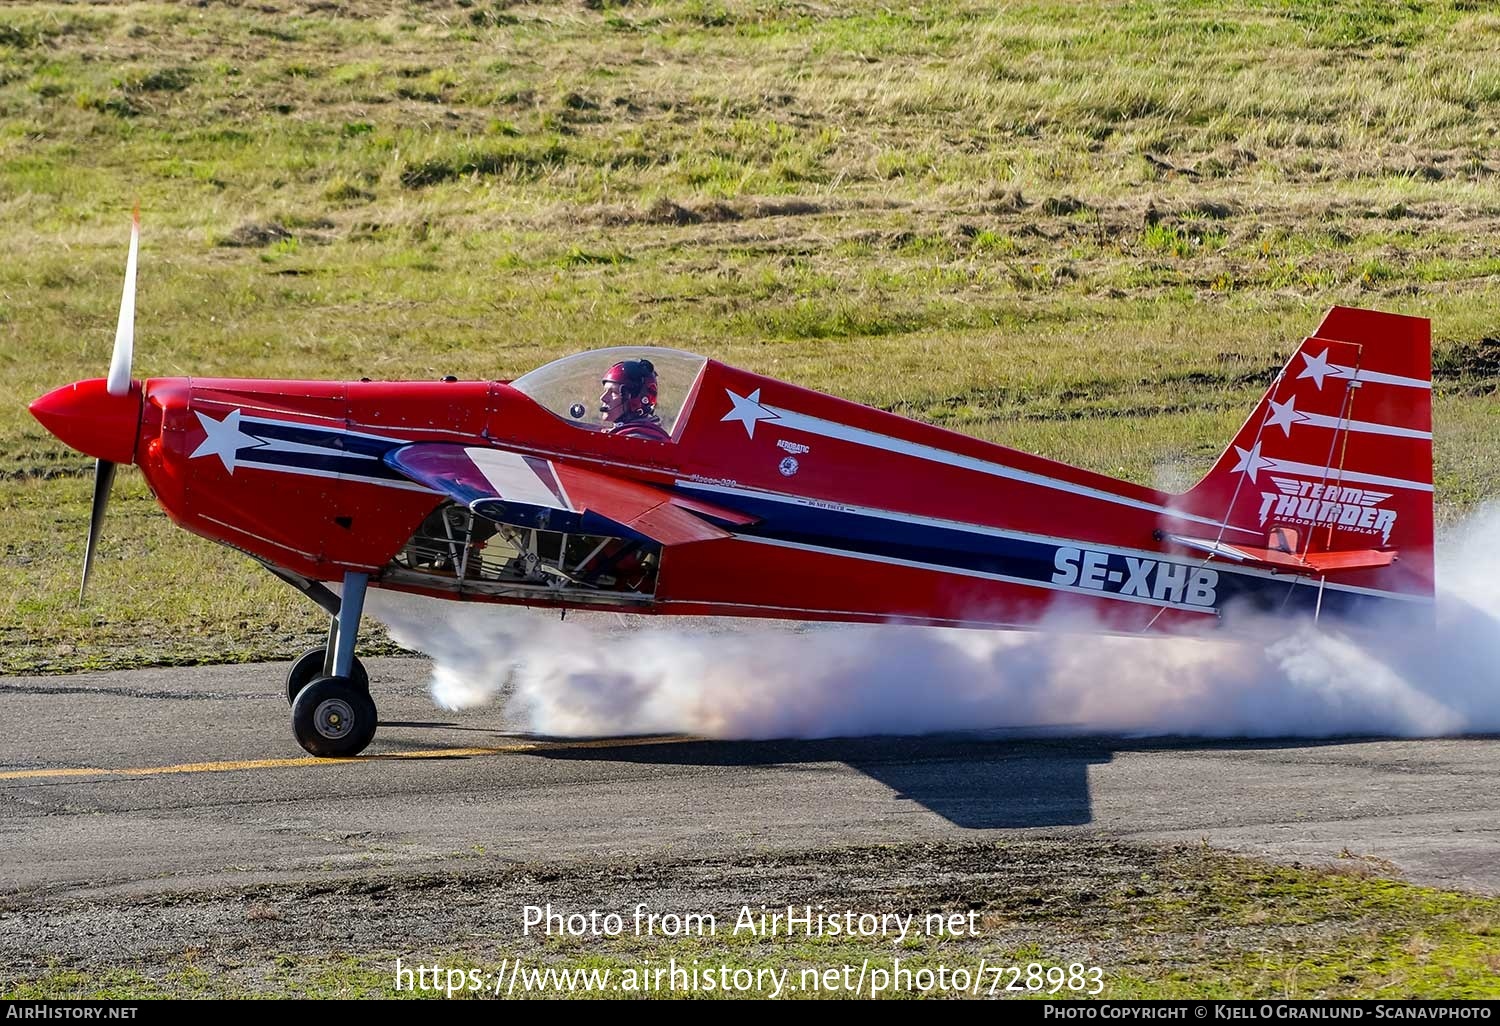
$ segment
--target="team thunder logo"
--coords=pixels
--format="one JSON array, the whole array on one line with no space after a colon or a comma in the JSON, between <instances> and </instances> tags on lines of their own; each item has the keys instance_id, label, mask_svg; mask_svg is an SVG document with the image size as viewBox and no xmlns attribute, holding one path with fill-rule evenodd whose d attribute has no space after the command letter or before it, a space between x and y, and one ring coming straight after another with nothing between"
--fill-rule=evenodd
<instances>
[{"instance_id":1,"label":"team thunder logo","mask_svg":"<svg viewBox=\"0 0 1500 1026\"><path fill-rule=\"evenodd\" d=\"M1264 526L1269 518L1312 525L1334 525L1356 531L1382 534L1382 543L1387 543L1398 515L1396 511L1377 507L1393 493L1272 476L1279 492L1261 492L1260 524Z\"/></svg>"}]
</instances>

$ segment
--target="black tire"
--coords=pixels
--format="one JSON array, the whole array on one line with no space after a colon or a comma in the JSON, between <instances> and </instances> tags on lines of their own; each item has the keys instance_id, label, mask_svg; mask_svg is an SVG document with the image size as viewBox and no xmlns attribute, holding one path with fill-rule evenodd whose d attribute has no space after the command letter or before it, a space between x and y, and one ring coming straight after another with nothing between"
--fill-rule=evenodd
<instances>
[{"instance_id":1,"label":"black tire","mask_svg":"<svg viewBox=\"0 0 1500 1026\"><path fill-rule=\"evenodd\" d=\"M294 705L297 695L312 681L323 674L326 648L320 647L306 652L294 662L288 674L286 684L288 705ZM367 671L359 659L355 656L350 677L351 683L368 693L369 679Z\"/></svg>"},{"instance_id":2,"label":"black tire","mask_svg":"<svg viewBox=\"0 0 1500 1026\"><path fill-rule=\"evenodd\" d=\"M352 757L362 751L373 739L378 721L376 707L367 690L354 686L348 679L335 677L319 677L302 689L292 707L292 726L297 742L310 754L321 757Z\"/></svg>"}]
</instances>

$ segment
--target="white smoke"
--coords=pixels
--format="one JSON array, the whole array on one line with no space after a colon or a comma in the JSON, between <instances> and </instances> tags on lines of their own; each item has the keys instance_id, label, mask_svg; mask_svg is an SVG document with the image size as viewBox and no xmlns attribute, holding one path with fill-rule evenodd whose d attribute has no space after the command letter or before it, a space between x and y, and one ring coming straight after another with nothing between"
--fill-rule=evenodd
<instances>
[{"instance_id":1,"label":"white smoke","mask_svg":"<svg viewBox=\"0 0 1500 1026\"><path fill-rule=\"evenodd\" d=\"M886 626L802 628L737 621L687 631L641 616L625 628L615 616L557 618L499 607L439 603L382 593L369 604L398 642L434 657L433 697L445 708L462 708L506 697L505 713L529 731L552 736L684 733L724 739L805 738L1003 728L1058 734L1190 735L1215 737L1379 735L1428 736L1500 731L1500 511L1499 506L1478 516L1439 549L1437 622L1375 635L1289 622L1275 640L1255 642L1052 632L1015 633Z\"/></svg>"}]
</instances>

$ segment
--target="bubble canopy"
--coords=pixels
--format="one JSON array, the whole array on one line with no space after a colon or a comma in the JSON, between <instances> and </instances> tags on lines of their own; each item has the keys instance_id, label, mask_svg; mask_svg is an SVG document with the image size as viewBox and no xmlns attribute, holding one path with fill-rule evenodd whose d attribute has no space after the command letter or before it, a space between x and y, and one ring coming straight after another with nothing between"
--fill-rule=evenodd
<instances>
[{"instance_id":1,"label":"bubble canopy","mask_svg":"<svg viewBox=\"0 0 1500 1026\"><path fill-rule=\"evenodd\" d=\"M698 376L708 361L705 357L673 349L652 347L614 347L581 353L556 360L532 371L511 382L511 386L524 394L556 416L581 429L599 431L605 428L600 416L602 378L614 365L623 361L648 360L657 374L658 392L656 411L663 429L674 435L678 418Z\"/></svg>"}]
</instances>

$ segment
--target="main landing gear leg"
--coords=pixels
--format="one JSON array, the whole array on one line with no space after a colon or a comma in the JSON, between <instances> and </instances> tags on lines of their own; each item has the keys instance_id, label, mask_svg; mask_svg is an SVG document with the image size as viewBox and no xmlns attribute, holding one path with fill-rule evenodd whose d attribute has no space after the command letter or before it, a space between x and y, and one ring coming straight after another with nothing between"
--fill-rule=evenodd
<instances>
[{"instance_id":1,"label":"main landing gear leg","mask_svg":"<svg viewBox=\"0 0 1500 1026\"><path fill-rule=\"evenodd\" d=\"M292 726L298 743L310 754L327 757L350 757L362 751L373 738L377 724L377 710L368 692L368 677L354 652L368 581L367 573L345 573L342 595L330 627L329 642L325 648L312 650L299 659L288 679L288 694L292 701ZM317 674L296 688L299 671L305 675Z\"/></svg>"},{"instance_id":2,"label":"main landing gear leg","mask_svg":"<svg viewBox=\"0 0 1500 1026\"><path fill-rule=\"evenodd\" d=\"M333 671L339 628L339 613L343 605L338 595L317 582L303 582L318 588L319 594L308 594L331 614L327 645L308 650L294 662L287 675L286 688L288 706L292 705L302 690L319 677L336 675ZM368 692L369 678L364 666L356 655L347 676L356 687ZM309 591L299 585L299 590Z\"/></svg>"}]
</instances>

